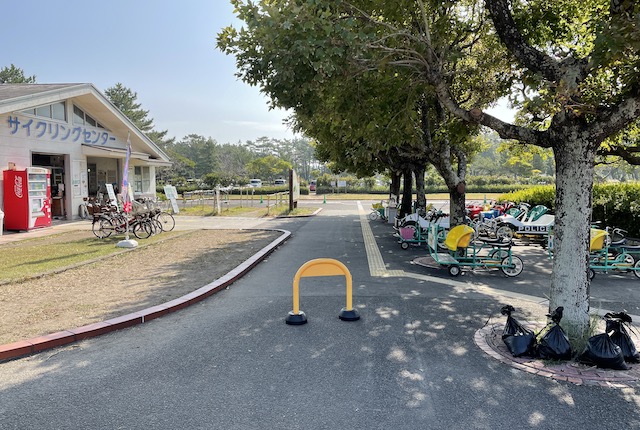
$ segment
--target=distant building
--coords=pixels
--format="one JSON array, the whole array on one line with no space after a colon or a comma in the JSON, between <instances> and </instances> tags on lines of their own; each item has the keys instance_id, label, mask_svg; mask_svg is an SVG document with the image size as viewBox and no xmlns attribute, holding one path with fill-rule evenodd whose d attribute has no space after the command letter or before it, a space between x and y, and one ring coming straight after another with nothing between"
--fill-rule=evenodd
<instances>
[{"instance_id":1,"label":"distant building","mask_svg":"<svg viewBox=\"0 0 640 430\"><path fill-rule=\"evenodd\" d=\"M104 184L112 184L119 189L121 183L129 133L132 148L128 177L135 197L155 197L155 167L171 166L169 158L157 145L148 138L98 90L91 84L0 84L0 170L6 170L11 163L19 170L29 167L45 167L51 170L51 180L52 194L62 200L56 207L60 218L73 219L78 217L78 209L84 197L92 197L105 188ZM3 186L0 186L0 203L4 209Z\"/></svg>"}]
</instances>

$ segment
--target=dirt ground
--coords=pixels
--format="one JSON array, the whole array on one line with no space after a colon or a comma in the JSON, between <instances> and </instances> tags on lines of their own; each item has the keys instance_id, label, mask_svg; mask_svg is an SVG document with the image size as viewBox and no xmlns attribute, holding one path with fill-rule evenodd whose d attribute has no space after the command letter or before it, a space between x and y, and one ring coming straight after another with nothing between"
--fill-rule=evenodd
<instances>
[{"instance_id":1,"label":"dirt ground","mask_svg":"<svg viewBox=\"0 0 640 430\"><path fill-rule=\"evenodd\" d=\"M278 237L282 233L269 231L227 230L201 230L182 234L176 237L154 244L142 247L58 273L18 283L0 285L0 344L9 343L105 320L166 302L193 291L224 275ZM93 233L77 231L68 233L78 238L90 237ZM50 240L61 240L59 236ZM67 241L70 235L64 235Z\"/></svg>"}]
</instances>

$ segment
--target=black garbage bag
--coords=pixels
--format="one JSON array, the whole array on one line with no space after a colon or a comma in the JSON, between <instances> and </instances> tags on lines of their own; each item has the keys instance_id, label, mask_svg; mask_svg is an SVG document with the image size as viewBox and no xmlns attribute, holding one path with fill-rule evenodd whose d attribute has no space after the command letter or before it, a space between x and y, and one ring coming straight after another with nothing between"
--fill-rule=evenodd
<instances>
[{"instance_id":1,"label":"black garbage bag","mask_svg":"<svg viewBox=\"0 0 640 430\"><path fill-rule=\"evenodd\" d=\"M502 339L506 345L511 354L515 357L526 355L533 356L535 353L535 334L530 330L521 325L516 319L511 316L511 312L515 310L512 306L508 305L501 308L501 313L507 316L507 319L502 336Z\"/></svg>"},{"instance_id":2,"label":"black garbage bag","mask_svg":"<svg viewBox=\"0 0 640 430\"><path fill-rule=\"evenodd\" d=\"M632 322L631 317L627 314L623 312L619 313L609 313L605 314L606 322L606 333L610 333L610 338L616 345L620 347L622 353L625 361L631 363L640 363L640 355L624 325Z\"/></svg>"},{"instance_id":3,"label":"black garbage bag","mask_svg":"<svg viewBox=\"0 0 640 430\"><path fill-rule=\"evenodd\" d=\"M570 360L572 353L570 344L566 334L559 324L563 313L563 307L559 307L548 315L552 320L545 328L541 330L537 336L537 346L536 348L538 357L543 359L558 360Z\"/></svg>"},{"instance_id":4,"label":"black garbage bag","mask_svg":"<svg viewBox=\"0 0 640 430\"><path fill-rule=\"evenodd\" d=\"M594 365L601 368L605 368L617 370L628 370L629 368L626 364L621 348L613 342L607 333L603 333L589 338L587 345L583 353L578 357L578 361L585 364Z\"/></svg>"}]
</instances>

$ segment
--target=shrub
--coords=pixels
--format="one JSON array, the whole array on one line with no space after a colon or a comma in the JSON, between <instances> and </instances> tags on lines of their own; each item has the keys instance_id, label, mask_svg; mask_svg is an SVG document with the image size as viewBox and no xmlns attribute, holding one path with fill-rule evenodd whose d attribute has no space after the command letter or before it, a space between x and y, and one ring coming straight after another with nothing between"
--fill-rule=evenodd
<instances>
[{"instance_id":1,"label":"shrub","mask_svg":"<svg viewBox=\"0 0 640 430\"><path fill-rule=\"evenodd\" d=\"M555 185L541 185L539 186L532 186L516 191L501 195L499 199L501 201L511 201L516 203L525 202L533 206L538 205L544 205L552 211L555 206Z\"/></svg>"}]
</instances>

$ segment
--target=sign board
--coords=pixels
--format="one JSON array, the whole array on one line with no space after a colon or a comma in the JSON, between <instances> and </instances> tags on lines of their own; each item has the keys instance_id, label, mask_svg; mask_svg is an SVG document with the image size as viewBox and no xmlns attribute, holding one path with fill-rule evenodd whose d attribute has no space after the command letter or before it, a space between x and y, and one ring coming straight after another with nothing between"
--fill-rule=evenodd
<instances>
[{"instance_id":1,"label":"sign board","mask_svg":"<svg viewBox=\"0 0 640 430\"><path fill-rule=\"evenodd\" d=\"M345 187L345 189L347 184L345 180L340 180L339 179L338 184L339 189L340 187L344 187Z\"/></svg>"},{"instance_id":2,"label":"sign board","mask_svg":"<svg viewBox=\"0 0 640 430\"><path fill-rule=\"evenodd\" d=\"M105 185L109 199L111 204L117 207L118 207L118 203L115 192L113 186L113 184L106 184Z\"/></svg>"},{"instance_id":3,"label":"sign board","mask_svg":"<svg viewBox=\"0 0 640 430\"><path fill-rule=\"evenodd\" d=\"M300 184L299 179L295 170L291 169L289 177L289 209L290 211L297 208L297 203L299 199L300 195Z\"/></svg>"},{"instance_id":4,"label":"sign board","mask_svg":"<svg viewBox=\"0 0 640 430\"><path fill-rule=\"evenodd\" d=\"M176 187L172 185L166 185L164 186L164 190L166 197L170 200L172 207L172 209L174 213L179 213L179 208L177 202L177 197L178 195Z\"/></svg>"}]
</instances>

